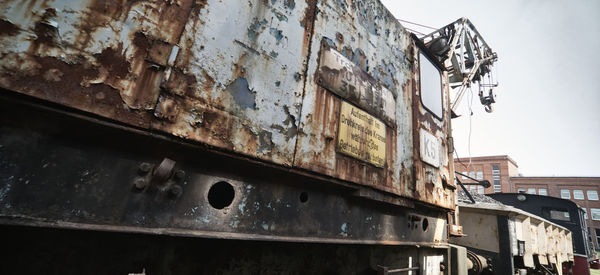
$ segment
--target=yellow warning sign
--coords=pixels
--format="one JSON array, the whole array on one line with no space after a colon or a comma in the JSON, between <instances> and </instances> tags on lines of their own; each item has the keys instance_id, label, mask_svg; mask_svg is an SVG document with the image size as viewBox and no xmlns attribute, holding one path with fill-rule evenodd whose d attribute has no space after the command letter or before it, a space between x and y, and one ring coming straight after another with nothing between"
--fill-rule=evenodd
<instances>
[{"instance_id":1,"label":"yellow warning sign","mask_svg":"<svg viewBox=\"0 0 600 275\"><path fill-rule=\"evenodd\" d=\"M356 107L346 102L342 101L340 116L337 144L337 150L342 153L346 154L374 165L381 168L385 166L386 138L386 126L380 120Z\"/></svg>"}]
</instances>

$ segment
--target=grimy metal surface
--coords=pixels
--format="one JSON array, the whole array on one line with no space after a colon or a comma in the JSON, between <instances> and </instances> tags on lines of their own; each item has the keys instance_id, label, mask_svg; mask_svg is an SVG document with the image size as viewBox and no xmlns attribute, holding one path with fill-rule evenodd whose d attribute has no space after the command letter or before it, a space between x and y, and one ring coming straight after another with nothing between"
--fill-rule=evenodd
<instances>
[{"instance_id":1,"label":"grimy metal surface","mask_svg":"<svg viewBox=\"0 0 600 275\"><path fill-rule=\"evenodd\" d=\"M245 274L277 275L282 274L298 275L302 274L349 275L376 275L379 266L392 270L400 268L417 267L413 274L436 274L434 270L425 270L420 268L421 257L444 254L445 250L420 247L359 245L340 245L293 243L280 243L253 241L221 240L107 232L64 230L12 226L4 229L0 238L4 249L11 252L3 257L3 263L0 267L0 274L129 274L133 275L148 274L178 275L183 274L230 274L234 275ZM52 257L48 257L48 251L52 251Z\"/></svg>"},{"instance_id":2,"label":"grimy metal surface","mask_svg":"<svg viewBox=\"0 0 600 275\"><path fill-rule=\"evenodd\" d=\"M415 209L363 199L386 195L369 189L333 184L304 175L244 159L233 159L228 156L198 149L164 137L150 136L141 131L133 132L128 128L87 119L69 112L58 112L50 107L33 104L21 96L5 98L10 92L5 91L4 96L0 96L0 226L7 224L109 231L118 231L228 239L350 244L413 245L444 248L447 242L446 212L422 207Z\"/></svg>"},{"instance_id":3,"label":"grimy metal surface","mask_svg":"<svg viewBox=\"0 0 600 275\"><path fill-rule=\"evenodd\" d=\"M379 1L301 0L242 1L192 0L166 1L76 1L46 0L14 1L0 2L0 87L90 113L144 130L170 135L191 143L199 143L239 156L244 156L348 184L359 185L386 192L386 200L409 206L415 201L453 210L455 198L449 144L448 86L443 86L444 117L441 121L424 109L419 98L418 45ZM385 123L385 159L380 167L340 152L336 145L342 101L355 105ZM429 132L439 143L440 165L425 164L420 154L422 129ZM351 81L344 84L341 73ZM334 63L332 56L339 57Z\"/></svg>"}]
</instances>

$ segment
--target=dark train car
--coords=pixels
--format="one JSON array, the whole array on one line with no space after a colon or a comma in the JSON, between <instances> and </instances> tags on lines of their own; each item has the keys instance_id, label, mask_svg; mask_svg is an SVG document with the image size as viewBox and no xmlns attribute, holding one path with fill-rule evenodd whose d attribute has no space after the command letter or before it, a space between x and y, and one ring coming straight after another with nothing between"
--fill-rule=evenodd
<instances>
[{"instance_id":1,"label":"dark train car","mask_svg":"<svg viewBox=\"0 0 600 275\"><path fill-rule=\"evenodd\" d=\"M521 193L499 193L488 195L494 199L501 202L542 217L567 228L572 232L573 247L574 259L573 274L590 274L589 265L589 261L595 259L593 250L588 241L588 232L583 210L575 203L569 200L554 197Z\"/></svg>"}]
</instances>

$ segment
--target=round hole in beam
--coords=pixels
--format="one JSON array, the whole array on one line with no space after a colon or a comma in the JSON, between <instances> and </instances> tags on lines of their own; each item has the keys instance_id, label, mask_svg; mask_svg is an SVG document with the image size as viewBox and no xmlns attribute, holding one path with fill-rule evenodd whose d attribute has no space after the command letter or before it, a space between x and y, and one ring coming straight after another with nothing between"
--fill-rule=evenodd
<instances>
[{"instance_id":1,"label":"round hole in beam","mask_svg":"<svg viewBox=\"0 0 600 275\"><path fill-rule=\"evenodd\" d=\"M302 203L306 203L308 200L308 193L306 192L301 192L300 196L299 197L299 198Z\"/></svg>"},{"instance_id":2,"label":"round hole in beam","mask_svg":"<svg viewBox=\"0 0 600 275\"><path fill-rule=\"evenodd\" d=\"M423 231L427 231L429 223L428 224L428 219L426 218L424 218L422 222L422 227Z\"/></svg>"},{"instance_id":3,"label":"round hole in beam","mask_svg":"<svg viewBox=\"0 0 600 275\"><path fill-rule=\"evenodd\" d=\"M231 204L235 196L235 191L232 185L226 182L222 181L216 183L210 187L208 194L208 199L209 203L213 208L218 209L223 209Z\"/></svg>"}]
</instances>

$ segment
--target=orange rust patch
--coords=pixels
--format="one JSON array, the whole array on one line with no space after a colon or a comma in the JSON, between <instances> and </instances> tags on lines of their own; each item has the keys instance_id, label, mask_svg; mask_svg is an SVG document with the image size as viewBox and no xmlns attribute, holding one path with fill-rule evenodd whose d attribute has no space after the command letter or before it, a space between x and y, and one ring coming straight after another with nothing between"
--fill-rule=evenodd
<instances>
[{"instance_id":1,"label":"orange rust patch","mask_svg":"<svg viewBox=\"0 0 600 275\"><path fill-rule=\"evenodd\" d=\"M206 93L210 94L211 93L213 88L214 88L215 82L213 78L204 70L202 70L202 74L204 78L204 81L202 85L202 90Z\"/></svg>"},{"instance_id":2,"label":"orange rust patch","mask_svg":"<svg viewBox=\"0 0 600 275\"><path fill-rule=\"evenodd\" d=\"M118 78L125 78L129 74L131 65L126 59L122 52L121 46L116 50L111 48L107 48L102 51L96 58L97 62L102 66L109 71L111 75L115 76Z\"/></svg>"},{"instance_id":3,"label":"orange rust patch","mask_svg":"<svg viewBox=\"0 0 600 275\"><path fill-rule=\"evenodd\" d=\"M43 99L64 105L90 112L136 126L149 127L150 114L146 112L138 112L125 107L118 90L104 84L92 84L87 87L80 85L87 79L94 79L98 74L97 69L78 64L69 64L52 57L43 57L29 56L31 62L38 63L38 68L34 75L22 75L16 72L4 71L1 76L5 79L7 84L6 88Z\"/></svg>"},{"instance_id":4,"label":"orange rust patch","mask_svg":"<svg viewBox=\"0 0 600 275\"><path fill-rule=\"evenodd\" d=\"M176 95L181 96L186 96L195 97L194 89L193 88L197 82L194 75L184 74L180 69L176 68L172 68L171 73L169 78L166 82L161 85L166 90Z\"/></svg>"}]
</instances>

